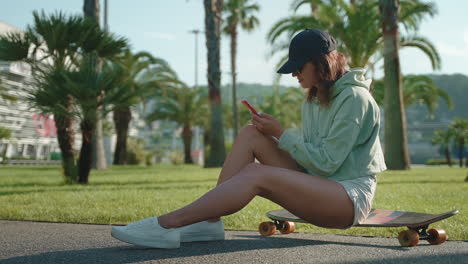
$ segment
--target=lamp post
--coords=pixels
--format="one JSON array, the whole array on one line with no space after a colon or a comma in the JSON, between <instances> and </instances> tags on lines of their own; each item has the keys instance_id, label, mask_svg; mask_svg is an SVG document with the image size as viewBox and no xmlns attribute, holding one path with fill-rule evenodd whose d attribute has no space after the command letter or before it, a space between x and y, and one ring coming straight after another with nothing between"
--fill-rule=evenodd
<instances>
[{"instance_id":1,"label":"lamp post","mask_svg":"<svg viewBox=\"0 0 468 264\"><path fill-rule=\"evenodd\" d=\"M203 31L196 29L189 31L191 33L195 35L195 78L194 76L195 81L193 89L196 90L198 87L198 34L202 33ZM200 150L200 143L199 139L200 129L198 126L194 126L194 136L195 134L194 141L194 148L196 151L196 153L202 153L198 150ZM196 159L196 163L199 163L200 159L200 155L197 155Z\"/></svg>"},{"instance_id":2,"label":"lamp post","mask_svg":"<svg viewBox=\"0 0 468 264\"><path fill-rule=\"evenodd\" d=\"M197 29L195 29L190 31L189 32L195 35L195 80L194 89L197 89L198 83L198 34L203 32Z\"/></svg>"}]
</instances>

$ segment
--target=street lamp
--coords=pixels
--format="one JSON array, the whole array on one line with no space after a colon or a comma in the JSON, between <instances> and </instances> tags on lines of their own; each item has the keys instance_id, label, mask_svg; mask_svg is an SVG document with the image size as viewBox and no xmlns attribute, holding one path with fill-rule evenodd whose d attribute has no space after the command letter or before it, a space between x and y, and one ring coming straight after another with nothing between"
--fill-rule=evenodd
<instances>
[{"instance_id":1,"label":"street lamp","mask_svg":"<svg viewBox=\"0 0 468 264\"><path fill-rule=\"evenodd\" d=\"M191 33L195 35L195 80L194 89L197 89L198 83L198 34L203 32L203 31L196 29L189 31Z\"/></svg>"},{"instance_id":2,"label":"street lamp","mask_svg":"<svg viewBox=\"0 0 468 264\"><path fill-rule=\"evenodd\" d=\"M191 33L195 35L195 79L194 88L192 89L196 90L198 87L198 34L203 32L203 31L196 29L192 30L188 32ZM195 126L194 129L195 140L194 141L194 149L197 150L197 153L201 153L199 151L200 147L200 143L199 139L200 129L198 126ZM197 164L200 157L198 154L196 158L199 159L195 162L197 162Z\"/></svg>"}]
</instances>

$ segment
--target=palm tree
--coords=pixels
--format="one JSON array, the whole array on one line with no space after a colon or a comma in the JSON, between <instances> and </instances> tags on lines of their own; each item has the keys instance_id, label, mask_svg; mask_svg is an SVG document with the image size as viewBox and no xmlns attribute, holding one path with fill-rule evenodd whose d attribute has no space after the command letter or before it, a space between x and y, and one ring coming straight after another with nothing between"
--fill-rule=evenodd
<instances>
[{"instance_id":1,"label":"palm tree","mask_svg":"<svg viewBox=\"0 0 468 264\"><path fill-rule=\"evenodd\" d=\"M299 7L305 4L309 4L311 9L311 15L314 15L320 4L322 4L322 0L294 0L291 5L292 9L295 11L296 11L300 8Z\"/></svg>"},{"instance_id":2,"label":"palm tree","mask_svg":"<svg viewBox=\"0 0 468 264\"><path fill-rule=\"evenodd\" d=\"M34 22L33 26L28 26L24 33L10 33L0 37L0 59L7 61L22 61L29 64L34 72L39 74L43 72L42 65L47 64L51 64L57 69L68 69L74 66L79 56L79 50L84 42L80 37L86 34L90 29L89 25L82 17L78 16L65 17L64 13L58 13L48 16L44 13L33 12ZM62 156L62 165L64 170L65 182L72 183L76 180L75 156L73 151L74 137L73 118L60 112L53 113L57 129L57 137ZM57 103L67 105L66 109L71 110L73 99L64 93Z\"/></svg>"},{"instance_id":3,"label":"palm tree","mask_svg":"<svg viewBox=\"0 0 468 264\"><path fill-rule=\"evenodd\" d=\"M239 125L238 114L238 110L236 78L236 60L237 50L238 28L239 24L243 30L249 32L253 31L259 24L258 18L254 16L254 13L259 11L259 6L255 3L251 3L251 0L228 0L225 6L226 17L225 20L226 22L223 30L225 34L229 35L231 40L231 66L232 86L233 102L232 100L234 138L236 137Z\"/></svg>"},{"instance_id":4,"label":"palm tree","mask_svg":"<svg viewBox=\"0 0 468 264\"><path fill-rule=\"evenodd\" d=\"M155 96L155 108L147 117L148 122L152 122L156 120L167 120L176 122L180 126L182 127L182 135L184 146L184 162L187 164L192 164L193 162L191 157L192 127L198 125L202 126L206 119L203 117L207 116L208 111L207 92L201 89L191 89L185 84L179 81L179 87L174 89L169 89L159 96Z\"/></svg>"},{"instance_id":5,"label":"palm tree","mask_svg":"<svg viewBox=\"0 0 468 264\"><path fill-rule=\"evenodd\" d=\"M450 130L436 130L432 138L431 143L434 145L440 145L443 150L446 157L447 162L450 167L452 166L452 163L450 154L450 150L449 145L450 147L450 141L452 140L453 136L452 131Z\"/></svg>"},{"instance_id":6,"label":"palm tree","mask_svg":"<svg viewBox=\"0 0 468 264\"><path fill-rule=\"evenodd\" d=\"M468 141L468 120L458 118L454 120L454 121L449 127L449 129L452 134L455 141L455 143L458 147L459 151L459 167L463 167L464 152L465 146L465 142Z\"/></svg>"},{"instance_id":7,"label":"palm tree","mask_svg":"<svg viewBox=\"0 0 468 264\"><path fill-rule=\"evenodd\" d=\"M449 95L443 90L437 87L432 79L427 76L419 75L407 75L403 77L403 102L405 108L416 103L424 105L428 108L430 116L433 116L434 112L438 105L439 97L445 101L449 108L453 108L453 103ZM379 105L383 105L384 99L384 81L382 79L374 81L373 97Z\"/></svg>"},{"instance_id":8,"label":"palm tree","mask_svg":"<svg viewBox=\"0 0 468 264\"><path fill-rule=\"evenodd\" d=\"M317 7L312 16L292 16L278 21L270 30L267 36L273 46L272 53L288 49L289 41L295 33L307 28L320 28L326 30L337 39L339 51L347 55L350 68L368 66L372 68L382 57L383 43L383 36L381 28L378 2L373 0L363 0L351 3L340 0L313 0L311 1L295 1L293 7L295 11L301 4L314 3ZM401 0L400 22L410 34L399 38L400 47L413 47L417 48L427 55L431 62L434 69L440 69L440 56L432 43L427 39L416 34L420 23L427 15L432 16L437 12L433 3L423 3L418 0ZM280 41L281 35L286 35L288 41ZM277 65L282 64L287 58L286 54Z\"/></svg>"},{"instance_id":9,"label":"palm tree","mask_svg":"<svg viewBox=\"0 0 468 264\"><path fill-rule=\"evenodd\" d=\"M259 107L259 111L264 112L273 116L281 123L283 127L296 127L300 126L301 118L300 120L302 102L304 99L304 94L301 89L294 88L292 87L288 89L282 94L280 94L278 85L273 85L272 95L264 97Z\"/></svg>"},{"instance_id":10,"label":"palm tree","mask_svg":"<svg viewBox=\"0 0 468 264\"><path fill-rule=\"evenodd\" d=\"M30 64L35 74L33 78L37 89L30 92L28 99L33 105L45 113L53 113L57 128L57 136L62 153L65 178L66 183L74 183L77 177L76 168L72 146L73 146L74 131L71 127L76 111L76 100L69 83L64 76L69 72L74 72L78 68L82 68L81 61L92 54L101 58L106 58L114 56L127 46L127 41L121 38L117 38L111 34L100 30L97 24L80 16L74 16L66 17L61 13L54 14L49 16L33 12L35 23L33 27L29 27L24 34L18 33L11 33L5 37L0 38L0 59L12 61L23 61ZM77 179L82 182L87 182L87 176L83 177Z\"/></svg>"},{"instance_id":11,"label":"palm tree","mask_svg":"<svg viewBox=\"0 0 468 264\"><path fill-rule=\"evenodd\" d=\"M220 89L220 80L221 76L220 63L220 48L221 26L221 16L223 4L223 0L204 0L205 16L205 32L208 57L208 82L210 109L210 131L211 131L209 140L210 152L209 156L205 164L206 167L219 167L223 165L226 155L225 150L223 126L222 125L222 107Z\"/></svg>"},{"instance_id":12,"label":"palm tree","mask_svg":"<svg viewBox=\"0 0 468 264\"><path fill-rule=\"evenodd\" d=\"M95 136L93 138L93 152L92 167L99 170L106 169L107 165L105 151L103 141L103 123L102 119L106 117L99 114L97 120L95 132ZM100 26L100 0L84 0L83 10L84 16L90 19L95 21ZM99 72L102 66L102 61L97 61L99 66L95 69Z\"/></svg>"},{"instance_id":13,"label":"palm tree","mask_svg":"<svg viewBox=\"0 0 468 264\"><path fill-rule=\"evenodd\" d=\"M83 11L85 16L90 18L94 20L99 24L100 16L100 1L98 0L84 0Z\"/></svg>"},{"instance_id":14,"label":"palm tree","mask_svg":"<svg viewBox=\"0 0 468 264\"><path fill-rule=\"evenodd\" d=\"M132 93L139 91L144 94L151 93L159 93L164 89L168 89L172 88L173 84L177 82L177 77L175 73L164 60L157 58L146 52L140 52L133 55L130 50L127 50L117 58L124 68L124 78L125 82L120 85L129 89L128 93ZM145 100L145 96L137 96L139 97L128 98L131 100L123 107L114 108L113 115L117 137L116 148L114 154L113 165L121 165L126 164L127 150L127 141L129 124L132 118L130 106Z\"/></svg>"},{"instance_id":15,"label":"palm tree","mask_svg":"<svg viewBox=\"0 0 468 264\"><path fill-rule=\"evenodd\" d=\"M67 70L51 68L46 74L41 75L39 89L33 91L32 96L35 106L45 112L61 112L65 115L71 115L80 120L80 126L82 134L82 143L78 163L78 183L87 184L92 163L92 150L93 146L92 142L96 126L99 110L102 106L104 113L110 112L113 108L124 105L129 101L128 98L136 95L129 92L121 84L124 80L123 69L117 64L105 64L101 71L97 71L98 64L97 61L99 52L94 54L84 54L77 69ZM68 95L72 97L74 101L72 111L67 111L66 105L55 103L64 95ZM126 48L127 43L123 40L111 39L109 40L114 47ZM103 91L105 96L101 97Z\"/></svg>"},{"instance_id":16,"label":"palm tree","mask_svg":"<svg viewBox=\"0 0 468 264\"><path fill-rule=\"evenodd\" d=\"M401 170L410 168L410 164L409 155L407 147L406 122L403 101L402 83L398 49L399 50L398 34L399 0L380 0L380 7L382 18L382 28L384 44L384 71L385 75L384 80L385 94L384 101L385 123L384 136L385 146L384 153L387 166L390 169L394 169Z\"/></svg>"}]
</instances>

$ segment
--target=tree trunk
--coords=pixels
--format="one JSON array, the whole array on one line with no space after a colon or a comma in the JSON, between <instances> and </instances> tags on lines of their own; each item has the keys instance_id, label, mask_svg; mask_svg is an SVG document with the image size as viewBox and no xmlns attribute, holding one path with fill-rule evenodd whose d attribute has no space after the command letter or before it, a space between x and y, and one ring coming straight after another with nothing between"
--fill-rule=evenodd
<instances>
[{"instance_id":1,"label":"tree trunk","mask_svg":"<svg viewBox=\"0 0 468 264\"><path fill-rule=\"evenodd\" d=\"M182 135L184 146L184 163L187 164L193 164L193 161L191 155L191 150L192 138L193 134L191 128L189 124L185 124L183 127Z\"/></svg>"},{"instance_id":2,"label":"tree trunk","mask_svg":"<svg viewBox=\"0 0 468 264\"><path fill-rule=\"evenodd\" d=\"M463 167L464 151L464 138L461 138L459 142L459 165L461 169Z\"/></svg>"},{"instance_id":3,"label":"tree trunk","mask_svg":"<svg viewBox=\"0 0 468 264\"><path fill-rule=\"evenodd\" d=\"M231 36L231 59L232 89L232 93L233 99L232 97L233 109L233 139L235 140L236 137L238 132L239 126L239 121L237 96L236 71L236 65L237 43L237 26L232 29Z\"/></svg>"},{"instance_id":4,"label":"tree trunk","mask_svg":"<svg viewBox=\"0 0 468 264\"><path fill-rule=\"evenodd\" d=\"M75 156L73 150L74 139L73 120L71 117L66 116L55 113L54 115L54 119L57 130L57 138L61 152L63 172L66 184L71 184L76 183L77 179L77 168L75 162Z\"/></svg>"},{"instance_id":5,"label":"tree trunk","mask_svg":"<svg viewBox=\"0 0 468 264\"><path fill-rule=\"evenodd\" d=\"M205 164L205 167L221 167L223 164L226 156L225 149L222 116L222 111L220 87L220 80L221 76L220 67L220 47L221 25L221 14L223 2L222 0L204 0L205 14L205 29L208 63L208 82L210 105L210 131L216 131L216 133L210 133L210 138L209 142L210 146L210 151L209 156Z\"/></svg>"},{"instance_id":6,"label":"tree trunk","mask_svg":"<svg viewBox=\"0 0 468 264\"><path fill-rule=\"evenodd\" d=\"M403 100L402 87L399 58L398 18L399 0L380 0L380 9L382 17L382 28L384 44L384 71L385 75L384 80L385 93L384 100L384 109L385 119L384 138L385 148L384 150L386 163L388 168L394 170L402 170L411 168L407 146L406 123Z\"/></svg>"},{"instance_id":7,"label":"tree trunk","mask_svg":"<svg viewBox=\"0 0 468 264\"><path fill-rule=\"evenodd\" d=\"M318 4L314 4L312 3L310 4L311 6L311 15L314 16L314 15L317 11L318 7Z\"/></svg>"},{"instance_id":8,"label":"tree trunk","mask_svg":"<svg viewBox=\"0 0 468 264\"><path fill-rule=\"evenodd\" d=\"M103 119L101 115L102 114L99 114L96 120L96 129L94 130L93 141L92 164L92 168L99 170L102 170L107 169L107 164L103 139ZM102 112L102 108L100 107L99 106L98 111L100 113Z\"/></svg>"},{"instance_id":9,"label":"tree trunk","mask_svg":"<svg viewBox=\"0 0 468 264\"><path fill-rule=\"evenodd\" d=\"M95 133L93 137L93 142L92 163L92 167L99 170L106 169L107 165L104 146L103 141L103 127L102 115L99 113L97 117ZM100 0L85 0L84 2L83 11L85 16L94 19L100 25ZM101 71L102 66L102 62L98 60L98 64L97 71ZM98 112L102 112L101 108L99 108ZM100 97L99 100L103 100Z\"/></svg>"},{"instance_id":10,"label":"tree trunk","mask_svg":"<svg viewBox=\"0 0 468 264\"><path fill-rule=\"evenodd\" d=\"M85 16L92 18L96 20L99 25L100 23L100 1L98 0L84 0L84 2L83 11Z\"/></svg>"},{"instance_id":11,"label":"tree trunk","mask_svg":"<svg viewBox=\"0 0 468 264\"><path fill-rule=\"evenodd\" d=\"M95 128L95 124L88 120L84 120L81 122L82 140L82 146L80 151L80 155L78 163L79 168L78 169L78 183L83 184L88 184L89 174L91 169L92 161L92 150L93 148L92 141Z\"/></svg>"},{"instance_id":12,"label":"tree trunk","mask_svg":"<svg viewBox=\"0 0 468 264\"><path fill-rule=\"evenodd\" d=\"M114 158L113 165L123 165L127 163L127 143L129 124L132 118L130 108L126 106L126 108L114 110L113 114L113 118L117 135L117 139L116 146L114 154Z\"/></svg>"},{"instance_id":13,"label":"tree trunk","mask_svg":"<svg viewBox=\"0 0 468 264\"><path fill-rule=\"evenodd\" d=\"M450 153L449 147L447 147L449 146L445 147L445 154L447 162L450 168L452 165L452 163Z\"/></svg>"}]
</instances>

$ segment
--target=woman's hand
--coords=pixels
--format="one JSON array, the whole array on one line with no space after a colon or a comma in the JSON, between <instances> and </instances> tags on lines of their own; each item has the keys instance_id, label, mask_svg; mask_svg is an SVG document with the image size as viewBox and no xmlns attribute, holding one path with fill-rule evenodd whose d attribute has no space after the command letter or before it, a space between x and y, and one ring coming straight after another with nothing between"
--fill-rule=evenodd
<instances>
[{"instance_id":1,"label":"woman's hand","mask_svg":"<svg viewBox=\"0 0 468 264\"><path fill-rule=\"evenodd\" d=\"M259 113L260 116L254 115L252 115L252 122L260 132L266 135L275 136L278 140L284 131L284 130L281 125L273 116L263 113Z\"/></svg>"}]
</instances>

